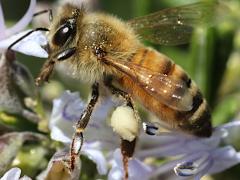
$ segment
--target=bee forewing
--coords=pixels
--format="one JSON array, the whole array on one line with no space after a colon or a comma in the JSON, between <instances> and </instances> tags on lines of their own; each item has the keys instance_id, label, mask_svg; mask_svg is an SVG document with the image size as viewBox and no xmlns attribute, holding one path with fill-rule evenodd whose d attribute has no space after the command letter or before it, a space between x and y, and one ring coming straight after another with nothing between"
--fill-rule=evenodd
<instances>
[{"instance_id":1,"label":"bee forewing","mask_svg":"<svg viewBox=\"0 0 240 180\"><path fill-rule=\"evenodd\" d=\"M181 111L191 111L193 102L192 96L189 91L189 89L184 81L174 76L169 76L162 74L158 72L154 72L150 69L128 61L115 61L110 58L106 58L104 61L115 68L131 78L133 80L149 94L160 101L164 104L174 109Z\"/></svg>"},{"instance_id":2,"label":"bee forewing","mask_svg":"<svg viewBox=\"0 0 240 180\"><path fill-rule=\"evenodd\" d=\"M135 68L135 72L137 79L137 81L141 87L143 87L146 91L157 99L158 99L164 104L176 110L183 111L190 111L192 108L193 101L192 96L189 91L189 89L184 81L175 77L171 76L167 76L163 74L157 73L151 73L145 68L141 68L137 67Z\"/></svg>"}]
</instances>

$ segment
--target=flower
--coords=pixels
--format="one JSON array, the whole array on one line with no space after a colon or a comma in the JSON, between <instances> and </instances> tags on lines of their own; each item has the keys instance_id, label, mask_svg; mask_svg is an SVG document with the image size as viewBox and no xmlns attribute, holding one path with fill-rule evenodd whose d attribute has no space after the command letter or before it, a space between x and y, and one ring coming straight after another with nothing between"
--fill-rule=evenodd
<instances>
[{"instance_id":1,"label":"flower","mask_svg":"<svg viewBox=\"0 0 240 180\"><path fill-rule=\"evenodd\" d=\"M52 113L50 119L49 127L51 131L51 138L58 141L65 143L71 143L72 136L75 131L74 126L76 122L80 117L86 105L83 101L79 96L79 93L75 92L74 94L69 91L65 91L60 98L53 100L53 106ZM117 147L116 144L120 143L118 136L114 133L111 127L107 124L106 120L108 116L108 112L110 112L114 104L110 99L102 99L100 104L94 109L91 119L84 133L85 138L89 143L97 141L101 142L99 146L109 149L113 149Z\"/></svg>"},{"instance_id":2,"label":"flower","mask_svg":"<svg viewBox=\"0 0 240 180\"><path fill-rule=\"evenodd\" d=\"M74 170L72 171L71 172L68 165L69 153L66 149L65 149L55 153L48 164L48 167L36 177L37 180L50 179L79 179L81 166L80 159L79 157L76 157L76 165Z\"/></svg>"},{"instance_id":3,"label":"flower","mask_svg":"<svg viewBox=\"0 0 240 180\"><path fill-rule=\"evenodd\" d=\"M218 127L213 130L213 135L209 138L200 138L179 132L175 132L171 131L167 132L158 132L156 127L151 129L150 134L159 133L155 136L150 136L141 132L135 154L133 159L129 160L129 173L130 179L147 179L151 177L156 177L163 173L174 171L178 176L185 177L195 177L195 179L199 179L206 174L210 174L219 172L238 164L240 161L240 155L232 146L228 145L221 147L220 144L226 141L231 134L232 129L236 130L240 125L240 121L236 121ZM108 99L107 99L94 111L88 127L84 133L86 137L86 141L83 146L82 153L86 155L96 163L99 172L106 172L106 160L102 153L103 147L108 151L108 161L112 167L108 175L108 179L122 179L124 172L122 164L120 150L115 148L119 147L119 139L113 131L108 125L106 120L110 107L115 105ZM58 99L54 100L54 104L50 122L51 138L69 144L71 141L72 134L74 133L73 123L79 118L85 106L78 93L72 93L67 91ZM143 163L144 160L149 157L160 158L174 157L175 159L167 162L159 167L154 163L150 166ZM103 171L99 170L103 167ZM139 172L141 173L139 178Z\"/></svg>"},{"instance_id":4,"label":"flower","mask_svg":"<svg viewBox=\"0 0 240 180\"><path fill-rule=\"evenodd\" d=\"M0 5L0 53L2 53L7 50L7 49L10 45L30 31L31 30L28 30L21 32L30 22L32 19L34 12L34 11L36 4L36 0L31 0L30 5L27 11L23 17L12 27L10 28L6 28L4 21L4 17L1 5L1 2ZM36 56L44 58L48 57L48 53L41 47L47 44L47 40L45 36L40 32L39 31L33 33L27 37L22 40L12 47L13 50L16 51L29 55Z\"/></svg>"},{"instance_id":5,"label":"flower","mask_svg":"<svg viewBox=\"0 0 240 180\"><path fill-rule=\"evenodd\" d=\"M31 180L31 178L27 176L24 175L24 176L20 178L21 173L21 169L20 169L16 167L15 167L13 168L12 168L6 172L0 180L20 180L18 179L25 180Z\"/></svg>"},{"instance_id":6,"label":"flower","mask_svg":"<svg viewBox=\"0 0 240 180\"><path fill-rule=\"evenodd\" d=\"M135 158L133 158L129 160L129 180L136 180L140 179L143 180L147 180L149 177L152 171L152 167L149 166L145 164L139 160ZM108 175L108 180L121 180L124 175L124 171L122 161L122 156L120 150L121 149L116 149L113 154L113 158L111 162L112 167Z\"/></svg>"},{"instance_id":7,"label":"flower","mask_svg":"<svg viewBox=\"0 0 240 180\"><path fill-rule=\"evenodd\" d=\"M106 123L104 122L107 115L108 110L112 105L112 101L106 101L103 106L102 106L94 112L86 130L84 134L86 141L83 145L81 153L85 155L94 162L96 163L99 174L107 174L107 162L101 150L104 148L114 149L117 142L117 138L114 134L110 127L107 127ZM81 114L84 110L85 104L80 98L78 93L72 93L69 91L65 91L61 97L53 101L53 108L52 113L50 119L49 127L51 131L51 138L54 140L59 141L63 143L68 147L71 142L74 131L74 127L73 126L78 119L79 119Z\"/></svg>"},{"instance_id":8,"label":"flower","mask_svg":"<svg viewBox=\"0 0 240 180\"><path fill-rule=\"evenodd\" d=\"M220 172L233 166L240 163L240 153L235 150L232 146L228 145L221 147L220 144L222 142L230 135L231 129L240 127L240 121L236 121L218 127L214 129L213 134L210 138L200 138L176 132L159 133L158 136L155 136L150 140L151 137L147 136L143 136L142 138L144 141L152 141L153 142L159 145L154 147L153 144L150 144L148 149L137 152L137 157L143 158L148 157L163 157L174 156L177 158L162 165L158 168L152 174L152 178L170 170L174 169L174 172L179 176L185 177L189 177L193 176L195 179L199 179L206 174L211 174Z\"/></svg>"},{"instance_id":9,"label":"flower","mask_svg":"<svg viewBox=\"0 0 240 180\"><path fill-rule=\"evenodd\" d=\"M79 118L84 109L85 105L81 99L79 98L79 94L77 93L72 93L69 91L67 91L63 93L63 94L60 98L53 100L53 105L52 112L50 118L49 127L51 131L51 138L57 141L59 141L65 143L71 143L71 138L74 132L74 127L73 129L74 121L75 121Z\"/></svg>"}]
</instances>

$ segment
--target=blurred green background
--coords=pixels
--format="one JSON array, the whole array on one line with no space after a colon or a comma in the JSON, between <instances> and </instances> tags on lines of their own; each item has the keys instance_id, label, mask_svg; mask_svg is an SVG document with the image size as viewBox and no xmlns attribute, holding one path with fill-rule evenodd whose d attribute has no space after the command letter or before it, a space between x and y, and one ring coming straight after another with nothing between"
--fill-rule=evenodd
<instances>
[{"instance_id":1,"label":"blurred green background","mask_svg":"<svg viewBox=\"0 0 240 180\"><path fill-rule=\"evenodd\" d=\"M222 12L221 16L228 16L217 23L214 27L208 28L196 28L189 44L178 46L161 46L148 43L148 45L152 46L161 52L172 58L174 62L182 66L196 82L209 102L213 113L213 124L218 125L232 120L240 118L239 114L240 110L240 22L240 0L227 0L223 1L229 9L230 13ZM199 2L195 0L123 0L119 1L107 0L94 0L94 9L113 14L125 20L138 16L144 15L164 8ZM82 84L61 74L61 72L56 72L51 80L52 83L46 84L40 88L41 95L44 99L46 109L50 110L52 99L58 97L65 89L69 89L73 91L80 91L85 98L88 94L89 85ZM9 26L20 18L25 12L28 6L29 0L1 0L7 22ZM40 70L45 60L18 54L18 60L29 68L35 78ZM219 175L214 176L214 179L234 180L240 178L240 166L237 166ZM44 1L39 0L38 2L48 4L51 8L54 1ZM235 142L235 146L240 150L239 137Z\"/></svg>"}]
</instances>

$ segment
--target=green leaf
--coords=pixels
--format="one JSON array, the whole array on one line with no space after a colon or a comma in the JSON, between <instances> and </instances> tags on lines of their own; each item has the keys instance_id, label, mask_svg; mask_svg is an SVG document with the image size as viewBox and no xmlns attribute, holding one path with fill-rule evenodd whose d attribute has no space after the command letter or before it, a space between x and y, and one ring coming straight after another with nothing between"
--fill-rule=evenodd
<instances>
[{"instance_id":1,"label":"green leaf","mask_svg":"<svg viewBox=\"0 0 240 180\"><path fill-rule=\"evenodd\" d=\"M218 104L215 108L212 114L213 120L213 125L216 126L221 124L226 123L230 121L235 117L237 112L239 111L240 107L240 94L238 93L239 94L235 94L227 96L225 98L218 102Z\"/></svg>"},{"instance_id":2,"label":"green leaf","mask_svg":"<svg viewBox=\"0 0 240 180\"><path fill-rule=\"evenodd\" d=\"M212 28L208 29L199 27L194 31L192 39L191 48L191 57L189 63L189 69L191 76L196 82L198 86L201 90L208 101L210 100L210 96L212 80L211 78L212 72L211 74L213 67L214 69L214 60L215 42L214 44L215 38L215 30Z\"/></svg>"}]
</instances>

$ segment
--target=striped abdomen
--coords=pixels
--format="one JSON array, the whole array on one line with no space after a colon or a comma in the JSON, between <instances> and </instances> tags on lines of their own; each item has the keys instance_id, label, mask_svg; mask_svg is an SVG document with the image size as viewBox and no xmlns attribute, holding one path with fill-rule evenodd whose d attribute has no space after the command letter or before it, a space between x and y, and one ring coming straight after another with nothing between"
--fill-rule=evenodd
<instances>
[{"instance_id":1,"label":"striped abdomen","mask_svg":"<svg viewBox=\"0 0 240 180\"><path fill-rule=\"evenodd\" d=\"M211 115L206 100L203 98L201 93L196 85L188 76L181 67L173 63L170 59L158 52L152 49L148 48L143 48L139 50L130 60L132 62L152 70L154 72L158 72L163 74L168 75L174 76L186 82L189 92L193 98L192 110L188 111L179 111L171 108L160 101L148 93L128 76L124 76L119 80L122 87L136 99L138 99L147 109L155 114L163 121L167 123L174 128L180 129L185 132L201 137L209 137L212 132L211 119ZM167 93L172 93L171 91Z\"/></svg>"}]
</instances>

